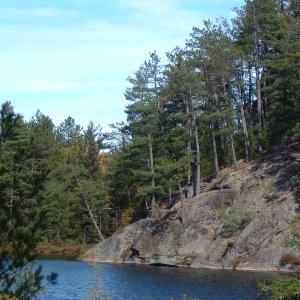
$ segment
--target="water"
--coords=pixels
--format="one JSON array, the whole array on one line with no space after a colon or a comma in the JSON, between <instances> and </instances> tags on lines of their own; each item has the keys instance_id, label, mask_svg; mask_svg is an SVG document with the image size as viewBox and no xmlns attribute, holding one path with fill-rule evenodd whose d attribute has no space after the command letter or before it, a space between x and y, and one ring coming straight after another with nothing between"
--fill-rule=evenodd
<instances>
[{"instance_id":1,"label":"water","mask_svg":"<svg viewBox=\"0 0 300 300\"><path fill-rule=\"evenodd\" d=\"M77 261L55 260L41 260L40 262L44 268L44 273L57 272L59 275L57 285L47 287L47 292L40 297L44 300L48 299L55 300L72 300L91 299L92 293L96 291L101 292L102 297L106 296L110 299L119 300L123 299L140 300L146 299L159 300L181 299L183 294L201 300L240 300L265 299L257 296L257 282L260 281L270 280L278 275L276 273L248 272L238 272L219 270L207 270L150 266L121 265L107 264L95 264Z\"/></svg>"}]
</instances>

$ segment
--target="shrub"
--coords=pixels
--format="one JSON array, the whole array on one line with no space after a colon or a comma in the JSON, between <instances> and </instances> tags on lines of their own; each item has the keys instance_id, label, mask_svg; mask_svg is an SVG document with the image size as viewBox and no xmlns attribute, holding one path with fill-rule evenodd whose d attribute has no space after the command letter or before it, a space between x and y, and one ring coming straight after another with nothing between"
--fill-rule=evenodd
<instances>
[{"instance_id":1,"label":"shrub","mask_svg":"<svg viewBox=\"0 0 300 300\"><path fill-rule=\"evenodd\" d=\"M289 276L285 277L278 277L280 278L274 280L271 284L261 283L259 285L260 290L260 294L265 293L269 295L269 299L272 300L286 300L299 299L300 295L300 269L293 274Z\"/></svg>"},{"instance_id":2,"label":"shrub","mask_svg":"<svg viewBox=\"0 0 300 300\"><path fill-rule=\"evenodd\" d=\"M291 275L277 278L271 284L261 283L259 285L261 295L263 292L270 296L269 300L289 300L300 299L300 270L299 268ZM292 239L285 241L285 246L294 247L300 249L300 215L297 214L291 224L293 229L292 234ZM286 254L281 257L280 264L291 263L298 264L300 260L299 258L291 254Z\"/></svg>"},{"instance_id":3,"label":"shrub","mask_svg":"<svg viewBox=\"0 0 300 300\"><path fill-rule=\"evenodd\" d=\"M234 215L226 213L221 213L221 217L225 222L223 229L225 234L228 235L232 234L236 232L240 229L242 229L246 227L251 221L252 220L252 216L250 212L246 211L243 212L235 215Z\"/></svg>"},{"instance_id":4,"label":"shrub","mask_svg":"<svg viewBox=\"0 0 300 300\"><path fill-rule=\"evenodd\" d=\"M279 262L281 266L284 266L289 264L294 265L298 265L300 264L300 260L299 256L297 256L293 254L289 253L286 253L282 255L280 259L280 262Z\"/></svg>"},{"instance_id":5,"label":"shrub","mask_svg":"<svg viewBox=\"0 0 300 300\"><path fill-rule=\"evenodd\" d=\"M232 269L235 270L236 270L236 269L239 264L241 260L241 258L237 256L234 256L232 260L231 261Z\"/></svg>"},{"instance_id":6,"label":"shrub","mask_svg":"<svg viewBox=\"0 0 300 300\"><path fill-rule=\"evenodd\" d=\"M300 141L300 123L297 123L297 124L293 130L292 131L292 141L296 142L299 141Z\"/></svg>"},{"instance_id":7,"label":"shrub","mask_svg":"<svg viewBox=\"0 0 300 300\"><path fill-rule=\"evenodd\" d=\"M133 208L127 208L122 212L121 217L121 218L120 222L122 226L125 226L129 224L133 221L134 212L135 212Z\"/></svg>"},{"instance_id":8,"label":"shrub","mask_svg":"<svg viewBox=\"0 0 300 300\"><path fill-rule=\"evenodd\" d=\"M278 190L275 186L271 186L271 188L270 188L266 197L268 202L271 201L275 200L279 198L280 194Z\"/></svg>"}]
</instances>

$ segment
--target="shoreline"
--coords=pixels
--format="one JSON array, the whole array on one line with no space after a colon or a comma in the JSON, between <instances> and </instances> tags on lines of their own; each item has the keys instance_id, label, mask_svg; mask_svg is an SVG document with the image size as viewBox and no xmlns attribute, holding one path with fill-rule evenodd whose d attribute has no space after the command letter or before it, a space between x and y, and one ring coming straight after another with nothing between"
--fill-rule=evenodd
<instances>
[{"instance_id":1,"label":"shoreline","mask_svg":"<svg viewBox=\"0 0 300 300\"><path fill-rule=\"evenodd\" d=\"M36 254L38 259L66 259L82 260L82 258L87 251L93 247L93 244L87 245L89 244L85 244L67 243L62 242L60 243L42 243L38 244L36 250Z\"/></svg>"},{"instance_id":2,"label":"shoreline","mask_svg":"<svg viewBox=\"0 0 300 300\"><path fill-rule=\"evenodd\" d=\"M189 266L183 265L160 264L160 265L148 263L144 263L126 262L118 260L107 260L92 258L82 258L81 261L86 262L94 263L115 264L120 265L122 264L126 265L147 266L154 266L152 267L159 266L172 267L197 269L210 270L224 270L228 271L247 272L251 272L280 273L285 274L289 273L293 273L295 270L286 269L270 268L259 269L251 267L236 267L235 269L228 267L219 266L203 265L193 265Z\"/></svg>"}]
</instances>

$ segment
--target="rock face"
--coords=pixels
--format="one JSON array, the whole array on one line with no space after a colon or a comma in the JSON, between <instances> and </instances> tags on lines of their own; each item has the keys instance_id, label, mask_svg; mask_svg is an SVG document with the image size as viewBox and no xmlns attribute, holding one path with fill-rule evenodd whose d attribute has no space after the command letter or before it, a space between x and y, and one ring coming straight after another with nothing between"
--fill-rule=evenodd
<instances>
[{"instance_id":1,"label":"rock face","mask_svg":"<svg viewBox=\"0 0 300 300\"><path fill-rule=\"evenodd\" d=\"M84 260L163 265L169 265L191 267L228 268L250 270L275 270L287 268L280 266L279 262L282 255L289 252L295 253L295 249L282 247L283 242L290 234L291 228L290 223L299 207L300 195L300 162L284 153L270 156L259 162L243 163L237 165L235 169L224 169L212 184L207 184L207 191L197 197L185 199L176 203L163 217L155 219L149 218L141 220L118 231L102 243L98 244L85 254Z\"/></svg>"}]
</instances>

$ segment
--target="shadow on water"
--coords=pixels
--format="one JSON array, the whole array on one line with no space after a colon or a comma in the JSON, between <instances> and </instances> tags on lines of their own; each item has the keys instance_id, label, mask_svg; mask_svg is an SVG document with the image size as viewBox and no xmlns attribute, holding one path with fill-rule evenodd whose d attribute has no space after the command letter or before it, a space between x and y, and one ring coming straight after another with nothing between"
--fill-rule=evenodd
<instances>
[{"instance_id":1,"label":"shadow on water","mask_svg":"<svg viewBox=\"0 0 300 300\"><path fill-rule=\"evenodd\" d=\"M171 268L163 266L147 266L125 265L103 264L93 264L76 261L63 261L45 260L41 262L44 267L45 272L59 272L58 285L48 287L48 293L42 296L42 299L70 299L74 300L85 299L90 299L91 292L97 291L111 299L118 300L122 299L141 300L146 299L159 300L182 299L182 295L186 295L194 299L207 300L221 299L228 300L266 299L257 295L257 282L269 281L278 276L278 273L248 272L237 272L221 270L194 269L180 268Z\"/></svg>"}]
</instances>

